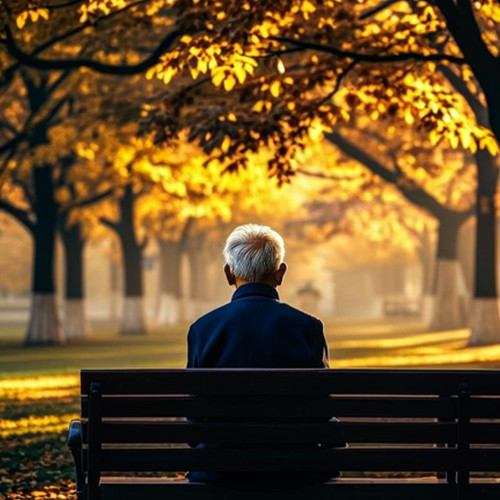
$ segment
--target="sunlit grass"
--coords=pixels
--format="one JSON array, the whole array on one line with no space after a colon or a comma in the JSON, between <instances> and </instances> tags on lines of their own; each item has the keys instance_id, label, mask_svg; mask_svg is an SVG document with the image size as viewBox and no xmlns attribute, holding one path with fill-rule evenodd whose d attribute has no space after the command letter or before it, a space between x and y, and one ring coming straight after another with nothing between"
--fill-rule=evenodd
<instances>
[{"instance_id":1,"label":"sunlit grass","mask_svg":"<svg viewBox=\"0 0 500 500\"><path fill-rule=\"evenodd\" d=\"M430 344L440 344L451 341L466 341L469 335L468 329L450 331L415 334L398 338L385 338L346 340L335 341L334 345L336 349L353 349L357 348L368 349L387 349L405 347L412 347Z\"/></svg>"},{"instance_id":2,"label":"sunlit grass","mask_svg":"<svg viewBox=\"0 0 500 500\"><path fill-rule=\"evenodd\" d=\"M415 334L407 337L366 339L349 340L334 342L332 367L345 368L368 367L374 368L393 367L444 367L463 366L478 367L485 364L500 364L500 345L473 347L467 347L467 341L470 330L462 329L450 331ZM355 352L361 350L361 355ZM348 351L352 351L350 357Z\"/></svg>"},{"instance_id":3,"label":"sunlit grass","mask_svg":"<svg viewBox=\"0 0 500 500\"><path fill-rule=\"evenodd\" d=\"M31 415L28 417L15 420L0 419L0 438L6 439L12 436L16 436L32 434L59 433L68 429L68 422L73 419L79 418L79 414L73 413L59 415L41 415L43 416Z\"/></svg>"},{"instance_id":4,"label":"sunlit grass","mask_svg":"<svg viewBox=\"0 0 500 500\"><path fill-rule=\"evenodd\" d=\"M19 378L7 379L0 380L0 400L16 400L21 401L28 400L51 399L59 399L74 396L79 384L78 376L76 375L61 375Z\"/></svg>"},{"instance_id":5,"label":"sunlit grass","mask_svg":"<svg viewBox=\"0 0 500 500\"><path fill-rule=\"evenodd\" d=\"M450 350L447 346L417 349L413 354L398 354L380 355L348 358L334 361L334 366L338 368L371 367L419 367L463 365L471 364L476 366L486 363L500 363L500 345L495 346L489 346L469 348L465 348L458 350Z\"/></svg>"}]
</instances>

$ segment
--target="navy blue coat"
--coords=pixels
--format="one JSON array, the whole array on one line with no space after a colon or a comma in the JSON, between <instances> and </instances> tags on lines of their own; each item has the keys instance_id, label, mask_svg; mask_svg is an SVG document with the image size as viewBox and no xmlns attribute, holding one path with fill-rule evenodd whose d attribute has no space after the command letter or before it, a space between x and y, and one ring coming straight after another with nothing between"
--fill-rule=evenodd
<instances>
[{"instance_id":1,"label":"navy blue coat","mask_svg":"<svg viewBox=\"0 0 500 500\"><path fill-rule=\"evenodd\" d=\"M279 301L279 295L275 288L261 283L250 283L241 286L234 292L231 302L204 315L191 325L188 335L188 368L321 368L327 366L328 350L321 321L299 310Z\"/></svg>"},{"instance_id":2,"label":"navy blue coat","mask_svg":"<svg viewBox=\"0 0 500 500\"><path fill-rule=\"evenodd\" d=\"M321 321L301 311L279 301L279 296L275 288L261 283L251 283L240 286L234 293L231 302L204 315L191 325L188 335L188 368L324 368L328 362L328 350ZM272 473L264 471L252 473L228 472L191 471L188 475L189 481L201 481L244 490L263 490L288 489L312 483L325 481L336 473ZM209 446L202 443L198 447Z\"/></svg>"}]
</instances>

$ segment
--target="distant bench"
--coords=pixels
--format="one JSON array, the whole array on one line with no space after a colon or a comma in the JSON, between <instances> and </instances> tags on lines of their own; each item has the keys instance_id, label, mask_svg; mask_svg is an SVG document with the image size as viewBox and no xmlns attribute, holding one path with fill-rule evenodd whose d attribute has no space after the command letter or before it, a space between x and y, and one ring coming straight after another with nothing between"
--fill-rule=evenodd
<instances>
[{"instance_id":1,"label":"distant bench","mask_svg":"<svg viewBox=\"0 0 500 500\"><path fill-rule=\"evenodd\" d=\"M360 370L134 370L83 370L81 374L82 420L71 422L68 443L76 460L79 498L129 500L246 500L368 500L448 500L499 500L500 493L500 371ZM244 493L209 485L162 477L138 477L144 473L173 472L189 470L288 471L343 470L343 478L304 489L270 493ZM230 449L197 449L188 447L187 442L230 444L252 443L252 448ZM349 448L299 447L304 444L343 442L349 442ZM295 443L297 448L279 448L282 443ZM332 415L340 417L341 423L327 422ZM365 477L367 472L378 473L379 478ZM470 472L483 474L470 480ZM222 417L232 422L216 421Z\"/></svg>"},{"instance_id":2,"label":"distant bench","mask_svg":"<svg viewBox=\"0 0 500 500\"><path fill-rule=\"evenodd\" d=\"M410 298L403 296L387 296L382 299L382 310L384 317L419 317L422 313L422 298Z\"/></svg>"}]
</instances>

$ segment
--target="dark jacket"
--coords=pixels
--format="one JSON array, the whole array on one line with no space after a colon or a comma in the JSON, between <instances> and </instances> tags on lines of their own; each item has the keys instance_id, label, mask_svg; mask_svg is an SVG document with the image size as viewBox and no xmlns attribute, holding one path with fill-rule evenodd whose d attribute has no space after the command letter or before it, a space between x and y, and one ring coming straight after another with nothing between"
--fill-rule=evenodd
<instances>
[{"instance_id":1,"label":"dark jacket","mask_svg":"<svg viewBox=\"0 0 500 500\"><path fill-rule=\"evenodd\" d=\"M206 314L191 325L188 335L188 368L321 368L327 366L328 358L328 350L321 321L280 301L276 289L265 284L251 283L240 286L234 293L231 302ZM261 490L288 489L307 484L324 481L333 474L319 474L290 472L272 473L263 471L252 473L193 471L188 474L189 481L199 481L212 483L244 490ZM207 447L200 443L197 447Z\"/></svg>"},{"instance_id":2,"label":"dark jacket","mask_svg":"<svg viewBox=\"0 0 500 500\"><path fill-rule=\"evenodd\" d=\"M188 368L217 368L323 368L328 357L328 350L321 321L301 311L279 301L279 295L273 287L258 283L250 283L241 286L234 292L231 302L204 315L191 325L188 335Z\"/></svg>"}]
</instances>

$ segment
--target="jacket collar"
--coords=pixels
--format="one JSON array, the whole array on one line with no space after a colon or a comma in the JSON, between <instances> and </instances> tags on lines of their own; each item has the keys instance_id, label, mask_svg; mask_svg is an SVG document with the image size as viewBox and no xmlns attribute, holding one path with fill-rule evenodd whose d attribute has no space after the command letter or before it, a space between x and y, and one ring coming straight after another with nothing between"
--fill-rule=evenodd
<instances>
[{"instance_id":1,"label":"jacket collar","mask_svg":"<svg viewBox=\"0 0 500 500\"><path fill-rule=\"evenodd\" d=\"M245 297L252 296L260 296L265 297L276 300L279 300L279 295L276 289L269 285L261 283L247 283L237 288L233 294L232 301Z\"/></svg>"}]
</instances>

